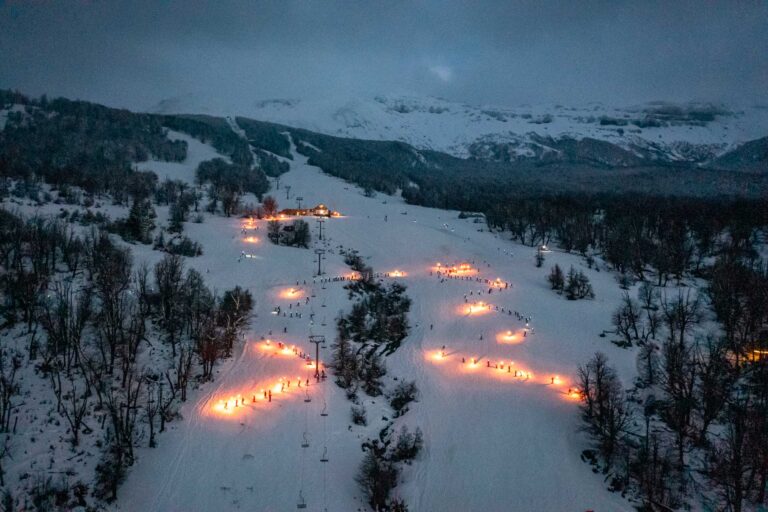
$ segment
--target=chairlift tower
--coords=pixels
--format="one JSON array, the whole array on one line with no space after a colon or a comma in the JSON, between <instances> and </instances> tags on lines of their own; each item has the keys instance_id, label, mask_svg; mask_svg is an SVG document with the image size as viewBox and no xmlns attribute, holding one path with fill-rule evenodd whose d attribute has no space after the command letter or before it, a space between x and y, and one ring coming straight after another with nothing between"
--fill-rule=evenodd
<instances>
[{"instance_id":1,"label":"chairlift tower","mask_svg":"<svg viewBox=\"0 0 768 512\"><path fill-rule=\"evenodd\" d=\"M323 275L322 268L322 262L323 256L326 252L325 249L319 249L319 248L314 250L314 251L317 256L317 274L315 275L319 276Z\"/></svg>"},{"instance_id":2,"label":"chairlift tower","mask_svg":"<svg viewBox=\"0 0 768 512\"><path fill-rule=\"evenodd\" d=\"M318 218L317 220L319 232L319 240L322 241L323 239L323 227L325 220L324 218Z\"/></svg>"},{"instance_id":3,"label":"chairlift tower","mask_svg":"<svg viewBox=\"0 0 768 512\"><path fill-rule=\"evenodd\" d=\"M315 377L317 382L320 382L319 352L320 346L325 344L325 336L321 335L310 335L309 338L310 343L314 343L316 346L315 369Z\"/></svg>"}]
</instances>

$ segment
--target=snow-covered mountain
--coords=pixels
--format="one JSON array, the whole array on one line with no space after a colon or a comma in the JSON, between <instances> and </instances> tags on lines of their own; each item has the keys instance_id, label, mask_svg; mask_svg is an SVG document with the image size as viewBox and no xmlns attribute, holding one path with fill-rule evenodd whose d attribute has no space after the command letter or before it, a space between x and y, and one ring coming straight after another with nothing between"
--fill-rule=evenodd
<instances>
[{"instance_id":1,"label":"snow-covered mountain","mask_svg":"<svg viewBox=\"0 0 768 512\"><path fill-rule=\"evenodd\" d=\"M595 104L581 106L547 105L523 105L511 108L476 106L439 99L396 96L379 96L369 99L335 99L317 100L277 99L231 104L222 99L212 100L202 96L186 95L161 101L152 110L159 113L203 113L215 115L239 115L338 136L379 140L400 140L421 149L432 149L460 156L499 160L550 159L561 153L558 142L570 139L593 139L614 144L644 160L706 162L746 142L768 135L768 106L732 107L718 104L696 103L677 104L658 102L621 108Z\"/></svg>"}]
</instances>

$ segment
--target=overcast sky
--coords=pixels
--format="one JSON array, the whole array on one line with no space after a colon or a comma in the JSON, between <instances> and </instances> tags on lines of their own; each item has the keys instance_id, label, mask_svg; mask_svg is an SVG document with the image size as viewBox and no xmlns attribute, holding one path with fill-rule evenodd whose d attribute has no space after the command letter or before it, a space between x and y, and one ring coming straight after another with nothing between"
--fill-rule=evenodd
<instances>
[{"instance_id":1,"label":"overcast sky","mask_svg":"<svg viewBox=\"0 0 768 512\"><path fill-rule=\"evenodd\" d=\"M190 94L224 99L231 103L273 98L368 97L378 94L432 95L475 104L517 105L523 103L579 103L599 101L620 106L652 100L700 100L747 104L768 103L768 1L584 1L580 0L488 1L297 1L248 2L212 1L49 2L0 0L0 88L15 88L35 96L42 93L87 99L139 109L150 107L162 99Z\"/></svg>"}]
</instances>

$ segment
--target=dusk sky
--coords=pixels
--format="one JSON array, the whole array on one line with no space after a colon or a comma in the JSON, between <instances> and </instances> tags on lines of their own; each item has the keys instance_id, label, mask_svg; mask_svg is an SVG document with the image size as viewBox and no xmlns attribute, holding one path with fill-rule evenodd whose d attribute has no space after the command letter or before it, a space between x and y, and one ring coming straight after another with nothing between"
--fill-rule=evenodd
<instances>
[{"instance_id":1,"label":"dusk sky","mask_svg":"<svg viewBox=\"0 0 768 512\"><path fill-rule=\"evenodd\" d=\"M31 95L68 96L138 109L149 108L165 98L190 94L246 102L271 98L368 97L378 94L431 95L475 104L578 103L597 101L623 106L652 100L729 102L747 105L768 102L768 2L540 1L303 2L160 1L0 2L0 87L18 89Z\"/></svg>"}]
</instances>

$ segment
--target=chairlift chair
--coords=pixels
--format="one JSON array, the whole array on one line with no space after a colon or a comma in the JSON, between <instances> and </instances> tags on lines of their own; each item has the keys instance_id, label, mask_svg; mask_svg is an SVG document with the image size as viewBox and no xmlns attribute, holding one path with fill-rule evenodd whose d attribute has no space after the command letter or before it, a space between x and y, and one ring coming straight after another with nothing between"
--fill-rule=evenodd
<instances>
[{"instance_id":1,"label":"chairlift chair","mask_svg":"<svg viewBox=\"0 0 768 512\"><path fill-rule=\"evenodd\" d=\"M300 489L299 495L299 499L297 503L297 509L306 509L307 505L305 500L303 496L303 493Z\"/></svg>"}]
</instances>

